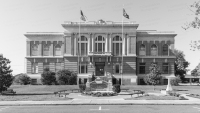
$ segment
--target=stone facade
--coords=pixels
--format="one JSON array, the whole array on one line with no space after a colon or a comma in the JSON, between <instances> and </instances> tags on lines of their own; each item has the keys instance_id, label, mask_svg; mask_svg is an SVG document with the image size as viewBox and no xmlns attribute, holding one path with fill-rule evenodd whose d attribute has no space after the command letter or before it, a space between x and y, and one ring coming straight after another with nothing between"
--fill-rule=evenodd
<instances>
[{"instance_id":1,"label":"stone facade","mask_svg":"<svg viewBox=\"0 0 200 113\"><path fill-rule=\"evenodd\" d=\"M81 23L79 27L79 22L66 22L61 26L66 30L60 33L54 32L29 32L25 34L26 38L27 38L26 42L27 54L26 58L27 60L27 74L33 77L42 73L44 68L48 68L52 71L57 71L61 69L68 69L73 71L77 71L79 79L78 83L86 83L88 75L94 74L97 76L102 76L113 75L113 83L132 84L144 84L142 80L143 76L148 73L148 68L153 62L158 64L164 72L163 76L167 76L167 75L174 74L174 65L175 57L173 53L174 47L174 38L176 34L172 32L144 31L137 30L139 25L132 22L123 22L123 36L122 33L122 23L106 21L107 22L102 24L97 22L93 22ZM166 82L164 77L163 77L162 84Z\"/></svg>"}]
</instances>

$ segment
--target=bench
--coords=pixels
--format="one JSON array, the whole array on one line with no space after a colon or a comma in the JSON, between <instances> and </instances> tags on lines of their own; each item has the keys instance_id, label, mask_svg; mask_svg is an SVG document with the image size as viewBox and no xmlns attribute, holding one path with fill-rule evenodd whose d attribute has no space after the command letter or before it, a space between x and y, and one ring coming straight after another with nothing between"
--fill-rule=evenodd
<instances>
[{"instance_id":1,"label":"bench","mask_svg":"<svg viewBox=\"0 0 200 113\"><path fill-rule=\"evenodd\" d=\"M120 90L122 91L126 91L126 92L130 89L126 89L124 88Z\"/></svg>"},{"instance_id":2,"label":"bench","mask_svg":"<svg viewBox=\"0 0 200 113\"><path fill-rule=\"evenodd\" d=\"M132 95L137 94L139 96L141 93L142 95L146 92L145 91L137 90L133 90L133 92L131 92L127 95L131 95L132 98Z\"/></svg>"},{"instance_id":3,"label":"bench","mask_svg":"<svg viewBox=\"0 0 200 113\"><path fill-rule=\"evenodd\" d=\"M72 94L74 91L80 92L80 89L71 89Z\"/></svg>"},{"instance_id":4,"label":"bench","mask_svg":"<svg viewBox=\"0 0 200 113\"><path fill-rule=\"evenodd\" d=\"M14 94L12 95L16 94L15 90L14 92L13 89L7 89L6 91L2 91L2 93L0 94L5 95Z\"/></svg>"},{"instance_id":5,"label":"bench","mask_svg":"<svg viewBox=\"0 0 200 113\"><path fill-rule=\"evenodd\" d=\"M65 95L65 98L67 94L68 95L70 94L65 92L68 90L61 90L59 91L54 92L55 96L58 95L60 98L61 95Z\"/></svg>"}]
</instances>

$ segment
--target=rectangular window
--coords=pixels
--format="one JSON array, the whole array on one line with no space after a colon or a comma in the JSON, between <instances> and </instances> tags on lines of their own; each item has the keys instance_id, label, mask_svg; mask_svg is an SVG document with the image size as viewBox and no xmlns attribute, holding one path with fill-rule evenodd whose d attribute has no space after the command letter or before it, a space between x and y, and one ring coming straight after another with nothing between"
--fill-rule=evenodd
<instances>
[{"instance_id":1,"label":"rectangular window","mask_svg":"<svg viewBox=\"0 0 200 113\"><path fill-rule=\"evenodd\" d=\"M139 74L145 74L145 63L139 63Z\"/></svg>"},{"instance_id":2,"label":"rectangular window","mask_svg":"<svg viewBox=\"0 0 200 113\"><path fill-rule=\"evenodd\" d=\"M169 70L169 66L168 63L163 63L162 69L163 73L164 74L168 74Z\"/></svg>"},{"instance_id":3,"label":"rectangular window","mask_svg":"<svg viewBox=\"0 0 200 113\"><path fill-rule=\"evenodd\" d=\"M98 52L102 52L102 43L98 43Z\"/></svg>"},{"instance_id":4,"label":"rectangular window","mask_svg":"<svg viewBox=\"0 0 200 113\"><path fill-rule=\"evenodd\" d=\"M119 55L120 51L119 53L120 50L119 43L116 43L116 55Z\"/></svg>"},{"instance_id":5,"label":"rectangular window","mask_svg":"<svg viewBox=\"0 0 200 113\"><path fill-rule=\"evenodd\" d=\"M80 48L81 52L81 55L85 55L85 48L84 43L81 43L81 50Z\"/></svg>"},{"instance_id":6,"label":"rectangular window","mask_svg":"<svg viewBox=\"0 0 200 113\"><path fill-rule=\"evenodd\" d=\"M50 69L49 63L43 63L43 70L48 69Z\"/></svg>"},{"instance_id":7,"label":"rectangular window","mask_svg":"<svg viewBox=\"0 0 200 113\"><path fill-rule=\"evenodd\" d=\"M119 74L120 72L120 66L119 65L115 65L115 73Z\"/></svg>"},{"instance_id":8,"label":"rectangular window","mask_svg":"<svg viewBox=\"0 0 200 113\"><path fill-rule=\"evenodd\" d=\"M120 74L120 64L115 64L115 72L116 74Z\"/></svg>"},{"instance_id":9,"label":"rectangular window","mask_svg":"<svg viewBox=\"0 0 200 113\"><path fill-rule=\"evenodd\" d=\"M62 70L62 68L61 63L55 63L55 72L59 72L57 71Z\"/></svg>"},{"instance_id":10,"label":"rectangular window","mask_svg":"<svg viewBox=\"0 0 200 113\"><path fill-rule=\"evenodd\" d=\"M38 72L38 63L32 63L32 67L31 70L32 68L32 73L35 74L39 73Z\"/></svg>"},{"instance_id":11,"label":"rectangular window","mask_svg":"<svg viewBox=\"0 0 200 113\"><path fill-rule=\"evenodd\" d=\"M87 65L88 64L80 64L79 67L79 73L87 73L88 69L86 68L88 68Z\"/></svg>"}]
</instances>

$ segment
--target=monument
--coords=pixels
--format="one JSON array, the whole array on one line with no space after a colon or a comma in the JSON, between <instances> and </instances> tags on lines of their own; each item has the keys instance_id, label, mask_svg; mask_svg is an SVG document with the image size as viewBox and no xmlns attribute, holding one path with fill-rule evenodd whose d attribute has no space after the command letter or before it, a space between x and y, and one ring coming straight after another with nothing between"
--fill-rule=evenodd
<instances>
[{"instance_id":1,"label":"monument","mask_svg":"<svg viewBox=\"0 0 200 113\"><path fill-rule=\"evenodd\" d=\"M106 74L106 76L96 76L96 78L93 82L92 80L92 76L89 76L87 80L86 87L86 89L88 89L92 92L113 92L112 89L113 88L112 83L112 76L110 74Z\"/></svg>"}]
</instances>

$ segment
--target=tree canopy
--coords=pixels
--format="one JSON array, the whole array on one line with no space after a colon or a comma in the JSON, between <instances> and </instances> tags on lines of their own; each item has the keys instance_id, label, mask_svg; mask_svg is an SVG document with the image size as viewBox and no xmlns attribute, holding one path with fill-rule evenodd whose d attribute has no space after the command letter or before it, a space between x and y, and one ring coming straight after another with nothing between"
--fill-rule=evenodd
<instances>
[{"instance_id":1,"label":"tree canopy","mask_svg":"<svg viewBox=\"0 0 200 113\"><path fill-rule=\"evenodd\" d=\"M161 73L159 68L157 64L153 63L152 63L149 68L150 72L150 73L145 76L144 79L145 83L149 85L154 85L154 86L158 84L159 84L161 77Z\"/></svg>"},{"instance_id":2,"label":"tree canopy","mask_svg":"<svg viewBox=\"0 0 200 113\"><path fill-rule=\"evenodd\" d=\"M0 55L0 92L7 90L7 87L8 89L11 85L13 80L12 71L10 65L8 65L12 62L10 60L3 57L3 55Z\"/></svg>"},{"instance_id":3,"label":"tree canopy","mask_svg":"<svg viewBox=\"0 0 200 113\"><path fill-rule=\"evenodd\" d=\"M185 24L182 28L186 30L192 27L192 28L196 28L199 29L200 27L200 0L195 2L191 5L190 6L190 10L194 16L194 20L190 21L192 22L185 23Z\"/></svg>"},{"instance_id":4,"label":"tree canopy","mask_svg":"<svg viewBox=\"0 0 200 113\"><path fill-rule=\"evenodd\" d=\"M200 63L195 67L196 68L191 71L191 75L195 77L200 76Z\"/></svg>"},{"instance_id":5,"label":"tree canopy","mask_svg":"<svg viewBox=\"0 0 200 113\"><path fill-rule=\"evenodd\" d=\"M183 51L177 50L175 48L174 53L176 57L175 62L175 76L180 77L181 80L183 81L185 77L185 75L187 72L188 71L187 68L189 66L189 62L185 60L185 53L184 55Z\"/></svg>"}]
</instances>

